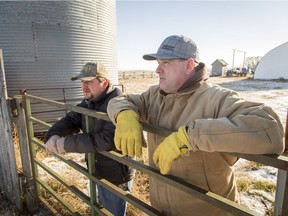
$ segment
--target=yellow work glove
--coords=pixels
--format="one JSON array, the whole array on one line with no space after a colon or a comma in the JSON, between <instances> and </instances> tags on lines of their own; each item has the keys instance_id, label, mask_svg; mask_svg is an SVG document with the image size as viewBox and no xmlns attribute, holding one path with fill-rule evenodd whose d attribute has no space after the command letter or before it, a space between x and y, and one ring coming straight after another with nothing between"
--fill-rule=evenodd
<instances>
[{"instance_id":1,"label":"yellow work glove","mask_svg":"<svg viewBox=\"0 0 288 216\"><path fill-rule=\"evenodd\" d=\"M153 154L153 160L155 164L157 163L159 164L160 172L163 174L167 174L169 171L175 159L177 159L181 154L182 156L187 154L189 150L192 150L190 143L189 145L188 136L186 130L186 126L181 126L178 130L177 132L174 132L164 139L162 143L160 143L158 147L156 149Z\"/></svg>"},{"instance_id":2,"label":"yellow work glove","mask_svg":"<svg viewBox=\"0 0 288 216\"><path fill-rule=\"evenodd\" d=\"M143 133L141 124L139 122L139 117L137 113L135 111L131 110L124 110L119 113L116 119L116 127L114 139L115 145L118 150L122 151L123 156L124 155L129 155L127 156L132 157L136 154L137 157L140 157L142 154L142 145L144 141Z\"/></svg>"}]
</instances>

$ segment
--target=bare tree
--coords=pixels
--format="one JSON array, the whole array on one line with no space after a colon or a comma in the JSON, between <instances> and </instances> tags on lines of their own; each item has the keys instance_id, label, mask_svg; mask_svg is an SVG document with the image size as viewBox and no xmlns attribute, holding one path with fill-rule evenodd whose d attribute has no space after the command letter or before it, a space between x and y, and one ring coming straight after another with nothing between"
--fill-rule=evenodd
<instances>
[{"instance_id":1,"label":"bare tree","mask_svg":"<svg viewBox=\"0 0 288 216\"><path fill-rule=\"evenodd\" d=\"M245 64L243 64L248 66L246 67L252 71L255 71L255 69L259 62L261 61L262 57L263 56L258 56L254 57L256 56L253 56L245 58Z\"/></svg>"}]
</instances>

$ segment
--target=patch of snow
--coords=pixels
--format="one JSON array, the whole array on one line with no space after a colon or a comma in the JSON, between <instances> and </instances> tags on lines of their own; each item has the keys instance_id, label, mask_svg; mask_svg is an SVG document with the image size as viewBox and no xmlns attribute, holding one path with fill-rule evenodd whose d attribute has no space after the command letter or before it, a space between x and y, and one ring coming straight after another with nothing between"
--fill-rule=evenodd
<instances>
[{"instance_id":1,"label":"patch of snow","mask_svg":"<svg viewBox=\"0 0 288 216\"><path fill-rule=\"evenodd\" d=\"M245 172L251 177L249 178L251 178L256 181L263 181L267 182L274 183L276 184L277 178L277 169L273 167L265 166L264 166L256 170L249 170Z\"/></svg>"},{"instance_id":2,"label":"patch of snow","mask_svg":"<svg viewBox=\"0 0 288 216\"><path fill-rule=\"evenodd\" d=\"M253 210L263 215L265 215L267 206L268 207L271 207L271 204L269 203L266 204L260 196L254 195L250 195L245 192L246 193L242 193L240 197L240 204L245 206L252 210Z\"/></svg>"}]
</instances>

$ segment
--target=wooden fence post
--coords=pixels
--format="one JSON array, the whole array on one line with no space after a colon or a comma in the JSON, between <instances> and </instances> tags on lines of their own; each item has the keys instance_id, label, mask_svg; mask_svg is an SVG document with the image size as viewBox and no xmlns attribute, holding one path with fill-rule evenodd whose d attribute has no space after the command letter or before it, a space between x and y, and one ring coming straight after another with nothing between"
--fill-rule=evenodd
<instances>
[{"instance_id":1,"label":"wooden fence post","mask_svg":"<svg viewBox=\"0 0 288 216\"><path fill-rule=\"evenodd\" d=\"M0 189L12 203L16 205L18 209L22 210L23 208L21 198L21 194L19 181L16 163L15 152L13 143L12 130L12 125L11 118L8 106L8 99L5 76L4 65L2 50L0 48L0 129Z\"/></svg>"}]
</instances>

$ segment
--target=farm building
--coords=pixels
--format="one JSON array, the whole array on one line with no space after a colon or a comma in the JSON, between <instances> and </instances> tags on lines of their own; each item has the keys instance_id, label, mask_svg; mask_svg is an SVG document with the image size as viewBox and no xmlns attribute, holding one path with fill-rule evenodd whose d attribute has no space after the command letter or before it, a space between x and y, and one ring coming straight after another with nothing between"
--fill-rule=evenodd
<instances>
[{"instance_id":1,"label":"farm building","mask_svg":"<svg viewBox=\"0 0 288 216\"><path fill-rule=\"evenodd\" d=\"M287 42L283 44L277 47L276 47L270 51L264 56L263 57L257 66L255 71L254 78L255 79L288 79L288 63L287 59L288 53L288 42Z\"/></svg>"},{"instance_id":2,"label":"farm building","mask_svg":"<svg viewBox=\"0 0 288 216\"><path fill-rule=\"evenodd\" d=\"M210 76L225 76L225 75L227 71L227 67L228 63L222 59L218 59L216 60L211 64L212 66L211 73L210 71Z\"/></svg>"}]
</instances>

